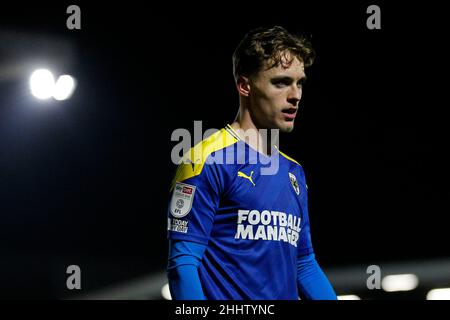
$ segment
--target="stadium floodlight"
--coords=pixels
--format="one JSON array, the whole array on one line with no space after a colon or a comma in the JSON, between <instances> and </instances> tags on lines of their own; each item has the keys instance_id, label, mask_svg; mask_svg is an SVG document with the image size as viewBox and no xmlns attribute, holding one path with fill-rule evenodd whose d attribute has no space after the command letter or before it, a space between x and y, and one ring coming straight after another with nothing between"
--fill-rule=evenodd
<instances>
[{"instance_id":1,"label":"stadium floodlight","mask_svg":"<svg viewBox=\"0 0 450 320\"><path fill-rule=\"evenodd\" d=\"M39 69L34 71L30 77L29 81L31 92L35 97L42 100L51 98L53 95L55 86L55 82L53 74L47 69Z\"/></svg>"},{"instance_id":2,"label":"stadium floodlight","mask_svg":"<svg viewBox=\"0 0 450 320\"><path fill-rule=\"evenodd\" d=\"M73 93L75 89L76 85L76 80L72 76L68 75L64 75L60 76L56 82L54 76L50 70L46 69L38 69L33 72L31 76L29 81L30 87L31 92L36 98L44 100L53 97L54 99L59 101L69 99Z\"/></svg>"},{"instance_id":3,"label":"stadium floodlight","mask_svg":"<svg viewBox=\"0 0 450 320\"><path fill-rule=\"evenodd\" d=\"M165 300L172 300L172 298L170 292L168 283L167 283L162 287L161 292L162 295Z\"/></svg>"},{"instance_id":4,"label":"stadium floodlight","mask_svg":"<svg viewBox=\"0 0 450 320\"><path fill-rule=\"evenodd\" d=\"M398 274L396 275L389 275L384 277L381 284L384 291L388 292L405 291L409 291L414 289L418 286L419 280L417 276L413 274Z\"/></svg>"},{"instance_id":5,"label":"stadium floodlight","mask_svg":"<svg viewBox=\"0 0 450 320\"><path fill-rule=\"evenodd\" d=\"M75 89L76 84L75 80L72 76L68 75L63 75L58 78L58 79L55 85L53 96L55 100L65 100L70 98L73 93Z\"/></svg>"},{"instance_id":6,"label":"stadium floodlight","mask_svg":"<svg viewBox=\"0 0 450 320\"><path fill-rule=\"evenodd\" d=\"M450 300L450 288L440 288L438 289L433 289L428 292L426 298L426 300Z\"/></svg>"},{"instance_id":7,"label":"stadium floodlight","mask_svg":"<svg viewBox=\"0 0 450 320\"><path fill-rule=\"evenodd\" d=\"M337 298L339 300L361 300L361 298L359 296L350 294L351 295L338 295Z\"/></svg>"}]
</instances>

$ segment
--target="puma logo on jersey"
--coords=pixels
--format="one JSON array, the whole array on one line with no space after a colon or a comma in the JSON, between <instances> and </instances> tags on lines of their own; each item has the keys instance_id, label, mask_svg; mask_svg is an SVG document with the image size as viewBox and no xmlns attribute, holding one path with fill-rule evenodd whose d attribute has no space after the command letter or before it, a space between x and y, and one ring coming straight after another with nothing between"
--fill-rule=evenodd
<instances>
[{"instance_id":1,"label":"puma logo on jersey","mask_svg":"<svg viewBox=\"0 0 450 320\"><path fill-rule=\"evenodd\" d=\"M253 185L254 187L255 185L255 184L252 179L252 174L253 176L254 171L251 171L250 176L249 176L244 173L240 171L238 171L238 177L241 177L250 181Z\"/></svg>"}]
</instances>

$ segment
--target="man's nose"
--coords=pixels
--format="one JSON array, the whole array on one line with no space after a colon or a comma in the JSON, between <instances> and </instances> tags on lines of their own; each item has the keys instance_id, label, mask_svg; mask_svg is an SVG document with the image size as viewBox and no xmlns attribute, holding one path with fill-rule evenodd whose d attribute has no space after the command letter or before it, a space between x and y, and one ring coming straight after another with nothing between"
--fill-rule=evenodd
<instances>
[{"instance_id":1,"label":"man's nose","mask_svg":"<svg viewBox=\"0 0 450 320\"><path fill-rule=\"evenodd\" d=\"M288 95L288 102L295 106L297 106L298 102L301 100L302 90L302 89L295 86L296 87L292 87Z\"/></svg>"}]
</instances>

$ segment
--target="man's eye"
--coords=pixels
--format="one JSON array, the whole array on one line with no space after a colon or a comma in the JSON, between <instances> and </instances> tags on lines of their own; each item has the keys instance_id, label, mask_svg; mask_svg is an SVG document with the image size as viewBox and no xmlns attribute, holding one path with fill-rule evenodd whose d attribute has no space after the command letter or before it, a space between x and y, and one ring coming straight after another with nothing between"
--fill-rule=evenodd
<instances>
[{"instance_id":1,"label":"man's eye","mask_svg":"<svg viewBox=\"0 0 450 320\"><path fill-rule=\"evenodd\" d=\"M284 87L289 84L285 83L287 82L279 81L281 82L277 82L276 81L275 86L279 88Z\"/></svg>"}]
</instances>

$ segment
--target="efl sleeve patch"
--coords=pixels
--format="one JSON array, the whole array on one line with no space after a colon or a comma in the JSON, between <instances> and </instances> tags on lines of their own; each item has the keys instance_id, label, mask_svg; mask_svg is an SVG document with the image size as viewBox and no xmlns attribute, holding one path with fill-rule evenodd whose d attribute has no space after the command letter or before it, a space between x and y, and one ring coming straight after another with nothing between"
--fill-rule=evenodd
<instances>
[{"instance_id":1,"label":"efl sleeve patch","mask_svg":"<svg viewBox=\"0 0 450 320\"><path fill-rule=\"evenodd\" d=\"M171 201L170 207L170 211L172 215L176 218L181 218L187 215L191 210L195 192L196 186L191 185L179 182L177 182L174 188Z\"/></svg>"}]
</instances>

